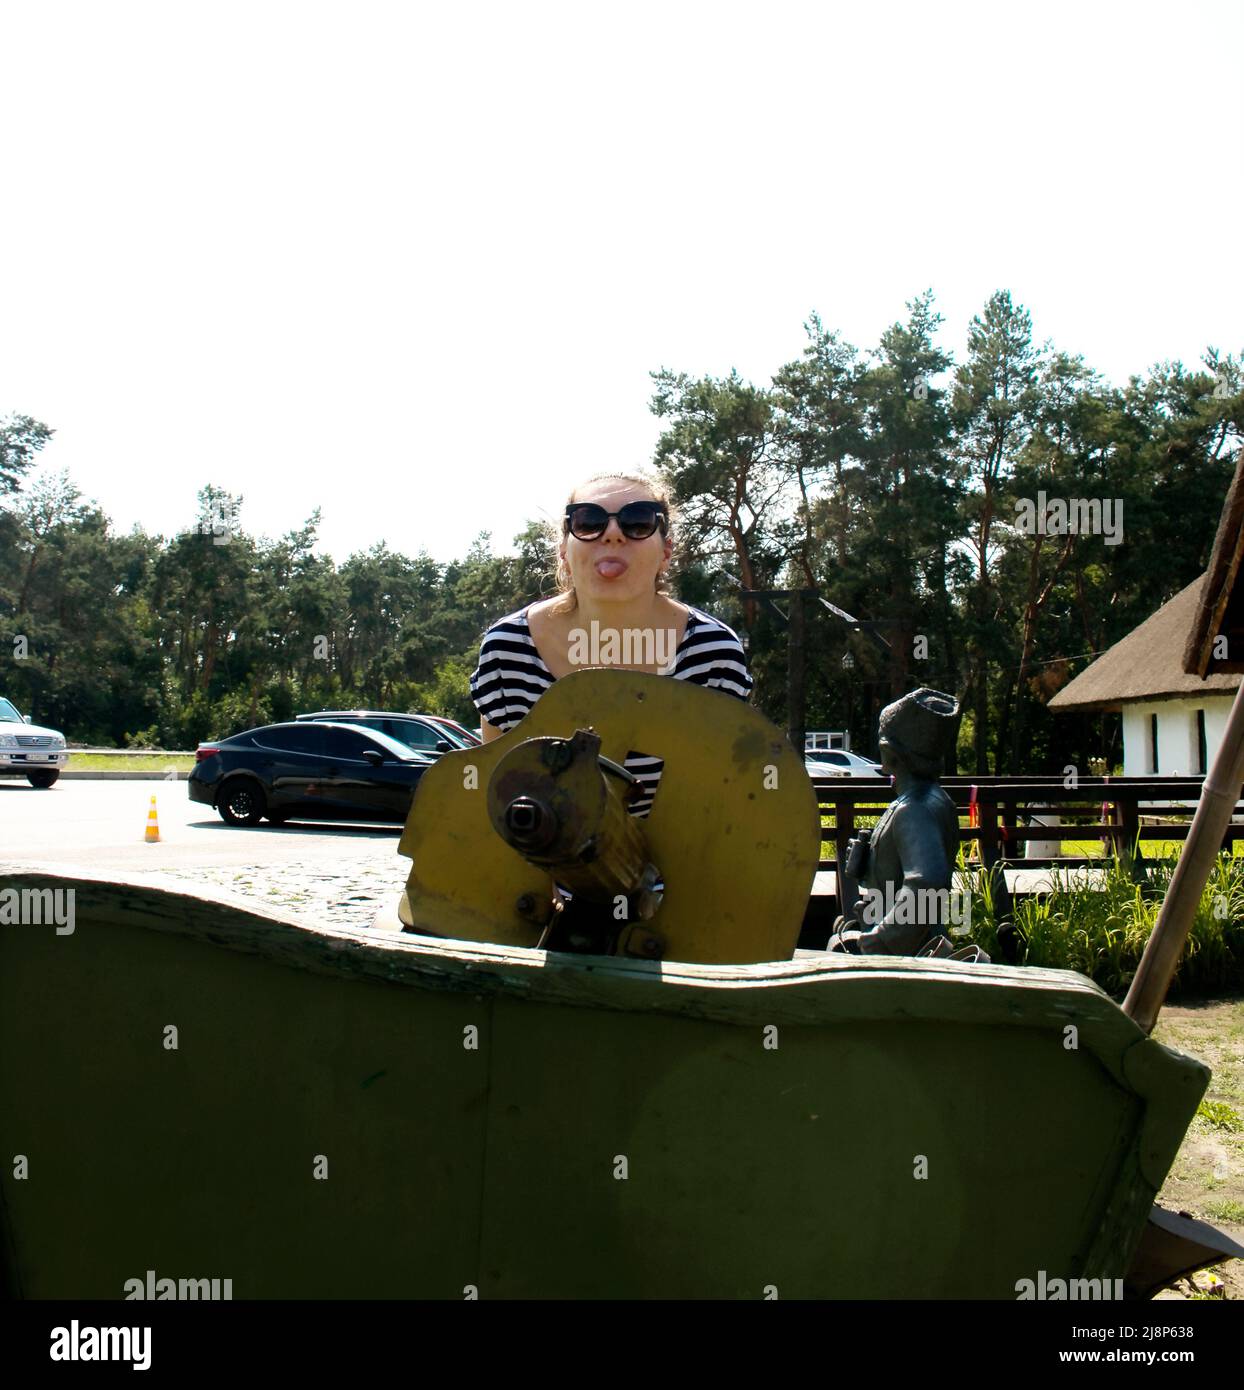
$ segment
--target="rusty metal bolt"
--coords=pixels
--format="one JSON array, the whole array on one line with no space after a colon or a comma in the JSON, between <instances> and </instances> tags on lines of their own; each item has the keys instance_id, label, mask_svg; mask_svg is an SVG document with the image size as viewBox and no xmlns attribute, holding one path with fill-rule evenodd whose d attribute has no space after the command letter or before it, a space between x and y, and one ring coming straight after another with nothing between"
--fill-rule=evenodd
<instances>
[{"instance_id":1,"label":"rusty metal bolt","mask_svg":"<svg viewBox=\"0 0 1244 1390\"><path fill-rule=\"evenodd\" d=\"M541 761L555 775L563 771L571 765L574 759L574 753L569 741L561 739L556 739L546 742L541 751Z\"/></svg>"}]
</instances>

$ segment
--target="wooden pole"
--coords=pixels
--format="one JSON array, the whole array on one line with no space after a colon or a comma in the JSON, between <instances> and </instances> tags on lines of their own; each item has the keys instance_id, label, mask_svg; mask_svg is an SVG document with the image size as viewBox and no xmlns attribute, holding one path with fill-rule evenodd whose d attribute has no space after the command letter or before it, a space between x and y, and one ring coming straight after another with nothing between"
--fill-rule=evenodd
<instances>
[{"instance_id":1,"label":"wooden pole","mask_svg":"<svg viewBox=\"0 0 1244 1390\"><path fill-rule=\"evenodd\" d=\"M1244 679L1237 691L1213 767L1205 781L1184 849L1178 861L1156 923L1122 1008L1147 1033L1152 1032L1194 919L1199 902L1244 783Z\"/></svg>"},{"instance_id":2,"label":"wooden pole","mask_svg":"<svg viewBox=\"0 0 1244 1390\"><path fill-rule=\"evenodd\" d=\"M788 736L799 757L803 757L806 738L805 653L805 627L804 590L792 590L790 594L790 610L788 640L788 698L789 720Z\"/></svg>"}]
</instances>

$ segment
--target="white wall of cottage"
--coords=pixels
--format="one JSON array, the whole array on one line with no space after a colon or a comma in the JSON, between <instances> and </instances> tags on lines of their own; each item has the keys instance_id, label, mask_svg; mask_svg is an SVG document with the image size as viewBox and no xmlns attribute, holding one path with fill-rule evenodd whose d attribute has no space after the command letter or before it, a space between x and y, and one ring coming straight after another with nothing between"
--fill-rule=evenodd
<instances>
[{"instance_id":1,"label":"white wall of cottage","mask_svg":"<svg viewBox=\"0 0 1244 1390\"><path fill-rule=\"evenodd\" d=\"M1199 696L1156 701L1128 702L1122 709L1124 756L1124 775L1140 777L1151 775L1198 775L1206 770L1198 767L1197 710L1204 709L1207 762L1211 766L1222 739L1233 698L1231 694L1216 693ZM1151 715L1157 715L1158 743L1158 767L1154 769L1151 748Z\"/></svg>"}]
</instances>

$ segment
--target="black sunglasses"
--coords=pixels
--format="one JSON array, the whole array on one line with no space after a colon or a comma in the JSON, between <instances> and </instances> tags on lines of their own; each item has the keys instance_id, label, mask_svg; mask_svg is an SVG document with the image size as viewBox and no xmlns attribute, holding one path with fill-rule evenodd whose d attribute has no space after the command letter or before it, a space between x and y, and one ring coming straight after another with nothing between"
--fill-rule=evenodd
<instances>
[{"instance_id":1,"label":"black sunglasses","mask_svg":"<svg viewBox=\"0 0 1244 1390\"><path fill-rule=\"evenodd\" d=\"M570 534L581 540L590 541L603 536L611 519L616 519L623 536L635 540L649 538L660 526L663 536L668 526L668 510L665 504L651 501L638 501L627 504L617 512L609 512L596 503L568 504L565 515L566 523Z\"/></svg>"}]
</instances>

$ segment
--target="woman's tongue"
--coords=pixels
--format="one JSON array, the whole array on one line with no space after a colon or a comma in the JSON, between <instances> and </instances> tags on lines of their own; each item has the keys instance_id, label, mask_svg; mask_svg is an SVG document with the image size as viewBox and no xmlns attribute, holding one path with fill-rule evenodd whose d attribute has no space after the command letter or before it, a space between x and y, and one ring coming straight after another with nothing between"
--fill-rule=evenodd
<instances>
[{"instance_id":1,"label":"woman's tongue","mask_svg":"<svg viewBox=\"0 0 1244 1390\"><path fill-rule=\"evenodd\" d=\"M601 577L607 579L616 579L626 572L628 565L626 561L617 556L606 556L597 561L595 567Z\"/></svg>"}]
</instances>

